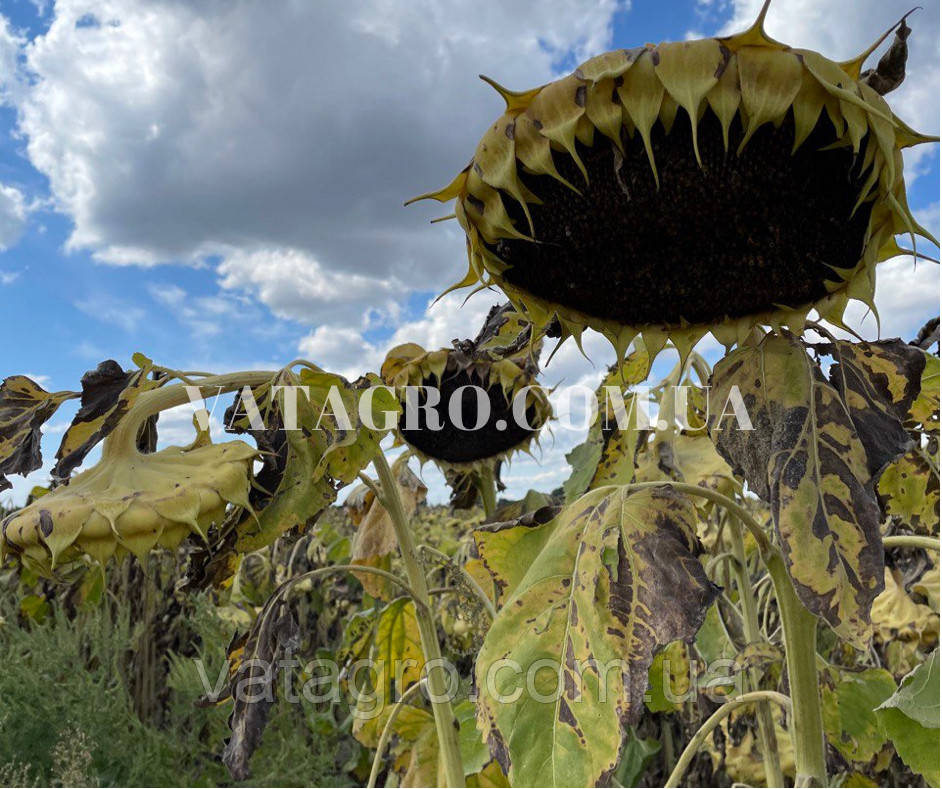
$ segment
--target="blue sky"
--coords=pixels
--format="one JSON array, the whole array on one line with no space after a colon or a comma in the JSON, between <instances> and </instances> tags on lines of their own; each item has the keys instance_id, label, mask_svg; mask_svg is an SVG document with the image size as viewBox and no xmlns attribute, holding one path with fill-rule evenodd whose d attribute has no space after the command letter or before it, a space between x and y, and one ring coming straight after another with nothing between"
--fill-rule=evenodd
<instances>
[{"instance_id":1,"label":"blue sky","mask_svg":"<svg viewBox=\"0 0 942 789\"><path fill-rule=\"evenodd\" d=\"M275 367L301 355L346 375L376 368L388 344L411 339L431 346L474 331L492 299L477 296L460 312L455 299L427 312L429 299L463 273L463 242L454 227L426 224L438 207L401 208L402 199L446 183L469 157L476 139L501 103L475 76L482 71L513 88L540 84L603 49L731 31L755 16L756 0L660 0L656 2L480 2L375 2L298 4L242 0L193 3L133 0L4 0L0 8L0 286L6 328L0 375L29 373L49 389L75 389L83 372L109 357L126 364L136 350L170 366L218 370ZM776 0L768 21L773 36L841 59L853 56L909 9L894 0ZM931 6L912 17L910 75L891 101L897 113L922 131L938 134L939 10ZM938 306L938 268L899 261L878 282L885 334L911 335ZM907 158L910 204L929 228L938 233L939 155L934 147ZM562 456L577 437L556 437L539 465L527 460L512 468L512 492L556 486L567 473ZM604 344L591 340L594 367L570 350L555 359L547 380L591 383L609 360ZM69 413L65 410L53 420L44 455L49 461ZM15 498L43 479L44 470L15 485ZM858 330L873 337L876 329L865 320ZM434 498L444 489L430 480Z\"/></svg>"}]
</instances>

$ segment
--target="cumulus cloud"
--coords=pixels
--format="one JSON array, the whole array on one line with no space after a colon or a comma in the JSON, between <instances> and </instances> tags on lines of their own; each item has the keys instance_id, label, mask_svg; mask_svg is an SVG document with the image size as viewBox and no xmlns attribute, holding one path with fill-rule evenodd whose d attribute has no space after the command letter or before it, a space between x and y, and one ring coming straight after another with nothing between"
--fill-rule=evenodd
<instances>
[{"instance_id":1,"label":"cumulus cloud","mask_svg":"<svg viewBox=\"0 0 942 789\"><path fill-rule=\"evenodd\" d=\"M502 105L499 97L475 78L484 69L511 86L529 86L549 79L562 60L606 48L617 0L575 3L565 0L469 4L460 0L269 3L259 0L209 0L199 4L168 0L58 0L47 32L23 46L27 78L19 82L14 97L29 159L48 178L56 205L75 221L69 247L88 249L105 262L149 264L231 253L224 271L226 286L256 287L269 295L276 310L297 314L298 300L284 299L270 280L245 270L263 255L288 267L285 278L298 274L308 289L318 269L438 287L453 278L462 249L455 229L427 228L431 208L403 209L403 199L445 183L470 157L476 138Z\"/></svg>"}]
</instances>

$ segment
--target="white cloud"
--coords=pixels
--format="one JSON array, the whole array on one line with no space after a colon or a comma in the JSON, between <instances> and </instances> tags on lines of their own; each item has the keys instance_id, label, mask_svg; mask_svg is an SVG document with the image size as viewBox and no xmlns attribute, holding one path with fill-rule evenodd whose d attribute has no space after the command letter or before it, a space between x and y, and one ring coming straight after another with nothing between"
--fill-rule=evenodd
<instances>
[{"instance_id":1,"label":"white cloud","mask_svg":"<svg viewBox=\"0 0 942 789\"><path fill-rule=\"evenodd\" d=\"M139 307L105 295L97 295L75 301L74 306L86 315L104 323L113 325L127 332L133 332L145 317L145 311Z\"/></svg>"},{"instance_id":2,"label":"white cloud","mask_svg":"<svg viewBox=\"0 0 942 789\"><path fill-rule=\"evenodd\" d=\"M401 302L409 289L394 276L382 278L343 271L342 266L326 267L312 256L299 249L273 248L251 252L234 251L218 266L222 288L252 292L279 317L309 323L325 323L343 319L348 321L358 313L363 316L361 322L365 326L372 321L375 313L383 323L398 317Z\"/></svg>"},{"instance_id":3,"label":"white cloud","mask_svg":"<svg viewBox=\"0 0 942 789\"><path fill-rule=\"evenodd\" d=\"M4 251L14 245L19 239L25 227L28 212L28 208L23 193L15 187L0 183L0 252ZM5 277L2 284L9 284Z\"/></svg>"},{"instance_id":4,"label":"white cloud","mask_svg":"<svg viewBox=\"0 0 942 789\"><path fill-rule=\"evenodd\" d=\"M404 287L440 288L461 274L462 243L457 228L426 225L435 208L402 208L404 198L444 184L466 163L482 130L500 110L501 100L475 76L484 70L510 86L528 87L552 78L554 66L574 52L580 58L607 48L617 0L535 0L470 4L460 0L373 0L274 4L258 0L209 0L199 4L165 0L58 0L47 32L23 47L26 75L10 89L30 161L48 177L55 205L75 222L68 248L90 250L98 259L120 264L194 260L221 254L224 287L253 289L279 314L318 323L317 307L327 311L366 290L388 311ZM300 294L314 294L314 304L305 304Z\"/></svg>"}]
</instances>

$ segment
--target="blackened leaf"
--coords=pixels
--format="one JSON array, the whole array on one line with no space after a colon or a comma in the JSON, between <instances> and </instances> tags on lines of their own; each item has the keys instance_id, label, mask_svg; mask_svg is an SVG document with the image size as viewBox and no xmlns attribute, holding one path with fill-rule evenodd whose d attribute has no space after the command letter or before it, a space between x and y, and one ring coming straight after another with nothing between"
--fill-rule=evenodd
<instances>
[{"instance_id":1,"label":"blackened leaf","mask_svg":"<svg viewBox=\"0 0 942 789\"><path fill-rule=\"evenodd\" d=\"M41 447L41 427L55 412L64 401L78 394L71 392L49 393L28 377L18 375L5 378L0 386L0 491L12 486L5 474L26 474L42 466Z\"/></svg>"},{"instance_id":2,"label":"blackened leaf","mask_svg":"<svg viewBox=\"0 0 942 789\"><path fill-rule=\"evenodd\" d=\"M757 346L742 347L723 358L714 368L712 396L717 404L727 403L737 386L754 429L748 430L732 416L723 416L719 406L711 410L710 437L737 474L743 475L755 493L770 503L775 530L798 597L809 610L822 617L842 636L863 649L870 639L870 606L883 587L883 550L879 532L880 512L870 478L867 454L848 411L836 389L828 383L799 340L771 333Z\"/></svg>"},{"instance_id":3,"label":"blackened leaf","mask_svg":"<svg viewBox=\"0 0 942 789\"><path fill-rule=\"evenodd\" d=\"M902 425L920 391L922 374L926 364L926 353L898 339L883 341L854 343L838 339L826 348L836 362L829 370L829 379L844 401L866 451L871 480L877 478L889 463L907 451L912 446L912 440Z\"/></svg>"},{"instance_id":4,"label":"blackened leaf","mask_svg":"<svg viewBox=\"0 0 942 789\"><path fill-rule=\"evenodd\" d=\"M506 594L476 661L479 728L488 732L492 753L508 770L512 786L593 786L608 777L618 764L624 724L641 714L649 669L655 650L674 640L693 638L717 592L699 562L700 545L695 535L696 514L692 504L665 486L629 494L626 487L615 486L593 490L545 522L538 511L525 521L500 524L474 532L480 554Z\"/></svg>"},{"instance_id":5,"label":"blackened leaf","mask_svg":"<svg viewBox=\"0 0 942 789\"><path fill-rule=\"evenodd\" d=\"M149 362L135 370L124 371L118 363L112 360L106 360L98 365L97 369L86 372L81 381L82 385L81 406L64 436L56 455L57 462L51 474L58 479L67 479L74 469L80 465L90 450L113 430L141 393L160 386L161 382L150 378L151 367Z\"/></svg>"},{"instance_id":6,"label":"blackened leaf","mask_svg":"<svg viewBox=\"0 0 942 789\"><path fill-rule=\"evenodd\" d=\"M249 764L252 755L259 745L268 719L270 708L275 701L279 667L279 661L297 650L300 645L299 626L287 602L276 593L262 610L248 634L242 639L235 640L228 651L231 663L229 693L233 700L233 711L229 720L231 735L225 746L222 760L235 780L245 780L250 776Z\"/></svg>"}]
</instances>

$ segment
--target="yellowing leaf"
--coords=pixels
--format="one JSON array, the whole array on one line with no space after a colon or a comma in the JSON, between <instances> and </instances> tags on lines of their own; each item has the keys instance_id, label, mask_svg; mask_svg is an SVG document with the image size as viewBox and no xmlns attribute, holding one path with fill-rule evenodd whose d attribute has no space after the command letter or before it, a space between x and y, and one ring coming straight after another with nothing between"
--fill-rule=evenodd
<instances>
[{"instance_id":1,"label":"yellowing leaf","mask_svg":"<svg viewBox=\"0 0 942 789\"><path fill-rule=\"evenodd\" d=\"M918 533L933 535L939 533L940 514L939 507L940 502L939 479L936 473L918 450L914 449L889 465L880 477L877 488L883 502L886 514L896 517Z\"/></svg>"},{"instance_id":2,"label":"yellowing leaf","mask_svg":"<svg viewBox=\"0 0 942 789\"><path fill-rule=\"evenodd\" d=\"M398 544L391 518L380 502L373 498L367 513L359 524L353 541L351 561L356 564L375 566L398 550ZM427 488L404 462L397 462L393 469L406 518L411 518L419 504L426 499ZM389 595L388 582L372 573L354 573L371 596L388 599Z\"/></svg>"},{"instance_id":3,"label":"yellowing leaf","mask_svg":"<svg viewBox=\"0 0 942 789\"><path fill-rule=\"evenodd\" d=\"M504 590L503 603L476 660L479 723L514 786L592 786L617 766L624 722L639 716L654 652L670 641L693 638L716 592L699 563L694 506L668 488L647 489L630 495L624 487L609 487L590 492L546 522L540 518L521 523L502 524L475 533L481 555ZM526 556L527 568L514 560L514 555Z\"/></svg>"},{"instance_id":4,"label":"yellowing leaf","mask_svg":"<svg viewBox=\"0 0 942 789\"><path fill-rule=\"evenodd\" d=\"M858 647L865 648L870 636L870 606L883 587L883 550L879 532L880 512L870 481L867 451L837 390L829 384L797 339L771 333L757 346L743 347L722 359L714 368L712 396L717 403L727 403L735 385L742 397L754 429L744 430L736 419L711 414L710 435L719 450L738 474L744 475L753 491L770 504L776 533L798 597L809 610L825 619L838 633Z\"/></svg>"},{"instance_id":5,"label":"yellowing leaf","mask_svg":"<svg viewBox=\"0 0 942 789\"><path fill-rule=\"evenodd\" d=\"M4 475L9 474L26 474L40 467L42 463L40 447L41 427L55 412L64 401L76 395L71 392L49 393L25 375L7 377L0 385L0 491L12 487Z\"/></svg>"}]
</instances>

